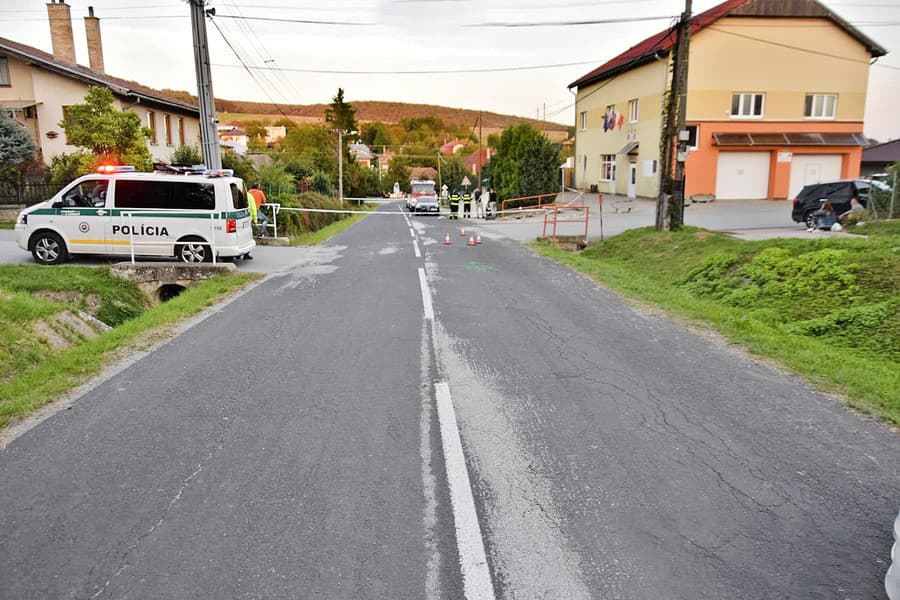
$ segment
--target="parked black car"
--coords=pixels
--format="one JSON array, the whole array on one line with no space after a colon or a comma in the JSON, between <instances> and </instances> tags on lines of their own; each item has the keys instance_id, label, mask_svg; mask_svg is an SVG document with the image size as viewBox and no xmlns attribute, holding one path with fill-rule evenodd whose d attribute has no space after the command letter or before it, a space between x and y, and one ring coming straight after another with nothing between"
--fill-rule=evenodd
<instances>
[{"instance_id":1,"label":"parked black car","mask_svg":"<svg viewBox=\"0 0 900 600\"><path fill-rule=\"evenodd\" d=\"M870 187L869 182L862 180L842 180L806 185L793 201L792 218L796 223L804 222L809 229L814 226L813 213L821 207L823 200L827 200L831 205L836 215L840 215L850 209L850 200L854 197L858 199L863 206L867 206Z\"/></svg>"}]
</instances>

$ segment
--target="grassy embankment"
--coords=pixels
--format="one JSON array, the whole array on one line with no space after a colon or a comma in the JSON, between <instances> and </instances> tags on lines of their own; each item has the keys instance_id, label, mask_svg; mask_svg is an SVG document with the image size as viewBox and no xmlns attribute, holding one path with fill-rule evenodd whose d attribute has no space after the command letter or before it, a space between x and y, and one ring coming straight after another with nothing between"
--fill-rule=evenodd
<instances>
[{"instance_id":1,"label":"grassy embankment","mask_svg":"<svg viewBox=\"0 0 900 600\"><path fill-rule=\"evenodd\" d=\"M258 276L250 274L217 277L187 291L164 304L148 307L136 287L131 283L111 275L108 268L62 267L46 267L35 265L1 265L0 270L0 428L27 415L98 373L104 365L136 347L165 337L175 323L196 314ZM91 325L92 321L79 316L79 311L90 315L113 328L103 331Z\"/></svg>"},{"instance_id":2,"label":"grassy embankment","mask_svg":"<svg viewBox=\"0 0 900 600\"><path fill-rule=\"evenodd\" d=\"M694 228L662 235L647 229L630 231L593 245L581 254L574 254L543 244L536 245L540 252L580 270L628 296L662 307L672 314L711 326L757 355L774 359L811 380L820 389L846 394L852 407L900 425L900 221L873 223L852 230L869 238L783 239L749 242Z\"/></svg>"}]
</instances>

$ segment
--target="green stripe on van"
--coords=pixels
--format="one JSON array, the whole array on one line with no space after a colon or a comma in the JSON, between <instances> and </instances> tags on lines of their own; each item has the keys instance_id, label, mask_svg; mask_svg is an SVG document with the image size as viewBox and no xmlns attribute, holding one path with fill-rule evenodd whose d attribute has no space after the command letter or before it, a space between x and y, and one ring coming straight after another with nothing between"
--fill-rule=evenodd
<instances>
[{"instance_id":1,"label":"green stripe on van","mask_svg":"<svg viewBox=\"0 0 900 600\"><path fill-rule=\"evenodd\" d=\"M134 209L106 209L79 207L67 207L58 209L48 208L37 209L28 214L33 215L86 216L126 217L130 214L135 217L170 218L190 218L211 220L211 213L214 219L241 219L249 217L249 209L221 212L171 213L152 211L142 211ZM104 210L104 215L97 215L98 210Z\"/></svg>"}]
</instances>

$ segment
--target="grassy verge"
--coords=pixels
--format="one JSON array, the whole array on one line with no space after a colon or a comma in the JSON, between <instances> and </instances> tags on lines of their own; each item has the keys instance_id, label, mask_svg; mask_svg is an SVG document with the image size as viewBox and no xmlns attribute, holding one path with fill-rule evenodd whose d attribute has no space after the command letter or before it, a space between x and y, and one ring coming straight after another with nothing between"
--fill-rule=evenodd
<instances>
[{"instance_id":1,"label":"grassy verge","mask_svg":"<svg viewBox=\"0 0 900 600\"><path fill-rule=\"evenodd\" d=\"M368 215L362 214L356 214L349 217L330 224L316 231L303 234L292 238L291 243L292 246L309 246L321 243L333 236L347 229Z\"/></svg>"},{"instance_id":2,"label":"grassy verge","mask_svg":"<svg viewBox=\"0 0 900 600\"><path fill-rule=\"evenodd\" d=\"M50 268L33 265L0 266L0 350L3 354L0 375L0 428L27 415L95 375L115 358L141 344L160 339L171 326L213 304L258 276L246 274L215 278L189 289L169 302L146 309L136 289L131 284L110 275L107 269L72 267ZM113 328L91 339L69 331L68 338L73 344L58 349L49 343L37 326L53 314L89 308L99 317L103 314L111 315ZM111 306L106 313L102 312L104 304Z\"/></svg>"},{"instance_id":3,"label":"grassy verge","mask_svg":"<svg viewBox=\"0 0 900 600\"><path fill-rule=\"evenodd\" d=\"M661 307L673 314L711 326L755 354L774 359L813 381L820 389L844 393L853 407L900 425L900 281L900 230L896 223L881 223L853 229L870 235L868 239L783 239L748 242L693 228L674 233L657 233L647 229L630 231L597 244L579 255L536 243L539 252L578 269L626 295Z\"/></svg>"},{"instance_id":4,"label":"grassy verge","mask_svg":"<svg viewBox=\"0 0 900 600\"><path fill-rule=\"evenodd\" d=\"M10 229L8 230L14 229L15 224L15 220L4 220L0 219L0 229Z\"/></svg>"}]
</instances>

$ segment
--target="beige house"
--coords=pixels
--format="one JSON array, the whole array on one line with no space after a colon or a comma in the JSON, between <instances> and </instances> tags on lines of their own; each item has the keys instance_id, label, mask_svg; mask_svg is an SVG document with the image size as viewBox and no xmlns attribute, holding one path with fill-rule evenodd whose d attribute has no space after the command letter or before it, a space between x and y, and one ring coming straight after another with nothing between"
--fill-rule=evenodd
<instances>
[{"instance_id":1,"label":"beige house","mask_svg":"<svg viewBox=\"0 0 900 600\"><path fill-rule=\"evenodd\" d=\"M863 144L863 121L870 64L887 51L816 0L728 0L692 18L688 79L686 128L689 134L685 171L685 196L723 199L791 199L806 184L823 180L858 177ZM648 38L570 84L576 91L575 187L613 194L654 198L658 191L662 103L671 65L674 33L670 29Z\"/></svg>"},{"instance_id":2,"label":"beige house","mask_svg":"<svg viewBox=\"0 0 900 600\"><path fill-rule=\"evenodd\" d=\"M67 106L83 103L89 86L104 86L114 93L116 109L133 111L139 115L143 124L154 132L147 144L154 161L167 161L174 150L181 145L200 146L199 112L197 107L165 95L136 83L108 75L104 72L99 22L91 10L85 21L91 67L76 64L70 10L63 0L47 3L53 50L53 54L4 38L0 38L0 106L25 125L32 133L38 146L40 159L48 164L54 155L74 152L79 149L69 143L59 123L65 120Z\"/></svg>"}]
</instances>

